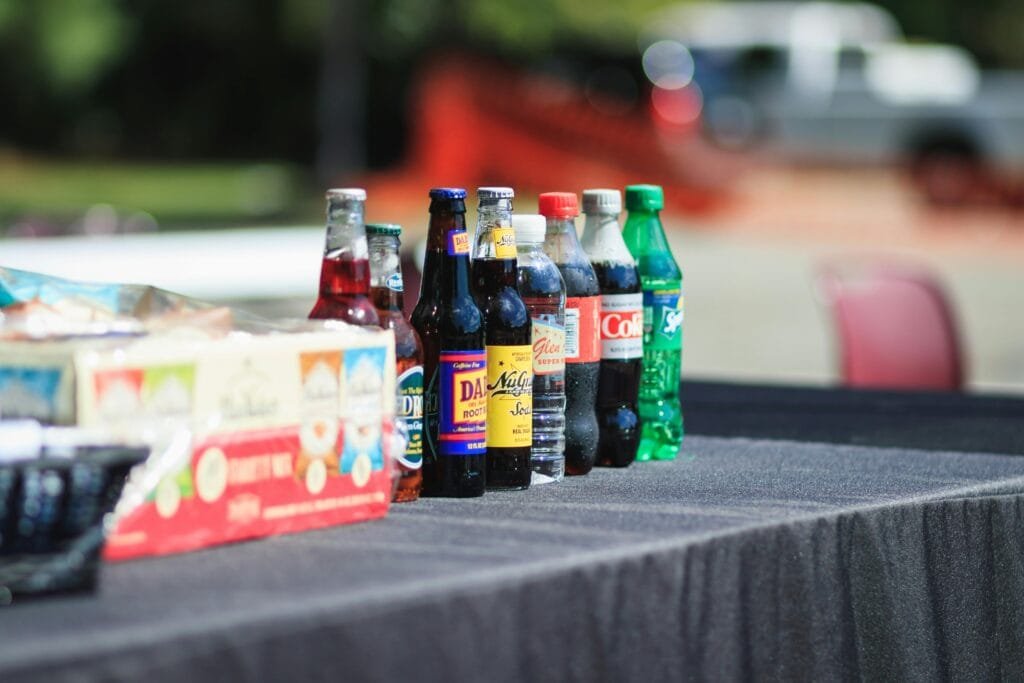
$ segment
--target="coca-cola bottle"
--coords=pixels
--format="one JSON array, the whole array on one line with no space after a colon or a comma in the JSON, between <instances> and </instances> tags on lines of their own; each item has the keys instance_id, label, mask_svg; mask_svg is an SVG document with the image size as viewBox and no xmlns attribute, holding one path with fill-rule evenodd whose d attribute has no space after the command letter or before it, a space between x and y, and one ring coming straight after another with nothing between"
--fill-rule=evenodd
<instances>
[{"instance_id":1,"label":"coca-cola bottle","mask_svg":"<svg viewBox=\"0 0 1024 683\"><path fill-rule=\"evenodd\" d=\"M626 467L635 460L640 436L638 401L642 371L643 343L643 297L639 273L634 260L623 240L618 219L622 204L619 190L600 189L583 191L583 209L586 216L582 243L599 281L601 294L600 322L601 356L598 386L597 411L600 428L597 465Z\"/></svg>"},{"instance_id":2,"label":"coca-cola bottle","mask_svg":"<svg viewBox=\"0 0 1024 683\"><path fill-rule=\"evenodd\" d=\"M326 194L327 206L326 237L320 277L319 296L309 315L310 319L336 319L356 325L375 326L379 324L379 318L376 310L369 298L370 274L368 259L368 248L364 220L365 190L356 188L329 189Z\"/></svg>"},{"instance_id":3,"label":"coca-cola bottle","mask_svg":"<svg viewBox=\"0 0 1024 683\"><path fill-rule=\"evenodd\" d=\"M539 195L539 211L547 220L544 250L560 270L566 289L565 324L566 397L565 456L566 475L580 475L588 473L595 464L599 431L595 408L597 394L600 356L599 328L600 291L596 275L579 242L575 226L575 218L579 212L576 194L563 192L550 192Z\"/></svg>"}]
</instances>

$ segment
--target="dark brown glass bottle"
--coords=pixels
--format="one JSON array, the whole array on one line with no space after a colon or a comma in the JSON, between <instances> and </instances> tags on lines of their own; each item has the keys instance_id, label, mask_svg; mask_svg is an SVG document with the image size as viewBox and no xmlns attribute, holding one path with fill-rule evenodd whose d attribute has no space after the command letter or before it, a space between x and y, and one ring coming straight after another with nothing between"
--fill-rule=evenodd
<instances>
[{"instance_id":1,"label":"dark brown glass bottle","mask_svg":"<svg viewBox=\"0 0 1024 683\"><path fill-rule=\"evenodd\" d=\"M511 221L513 192L512 188L487 187L478 189L479 207L472 267L473 292L484 319L488 375L487 466L487 488L526 489L531 483L532 405L533 370L530 315L517 289L517 249Z\"/></svg>"},{"instance_id":2,"label":"dark brown glass bottle","mask_svg":"<svg viewBox=\"0 0 1024 683\"><path fill-rule=\"evenodd\" d=\"M381 326L394 332L398 399L397 415L399 429L404 432L407 444L404 453L394 454L399 476L393 497L393 502L408 502L418 499L422 485L423 423L423 350L419 335L403 315L403 294L404 288L399 251L401 227L393 224L368 224L366 228L369 245L370 283L370 296L377 310Z\"/></svg>"},{"instance_id":3,"label":"dark brown glass bottle","mask_svg":"<svg viewBox=\"0 0 1024 683\"><path fill-rule=\"evenodd\" d=\"M436 188L431 190L430 220L420 298L412 315L412 323L419 334L424 347L425 415L423 481L423 496L470 497L483 495L486 483L486 436L487 378L483 318L471 294L469 267L469 239L465 229L465 190L456 188Z\"/></svg>"}]
</instances>

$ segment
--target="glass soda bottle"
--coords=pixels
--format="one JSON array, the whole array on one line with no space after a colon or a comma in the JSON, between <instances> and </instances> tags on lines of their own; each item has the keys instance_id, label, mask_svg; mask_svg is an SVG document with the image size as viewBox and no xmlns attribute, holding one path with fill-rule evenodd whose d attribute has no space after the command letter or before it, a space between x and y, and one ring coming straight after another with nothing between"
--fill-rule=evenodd
<instances>
[{"instance_id":1,"label":"glass soda bottle","mask_svg":"<svg viewBox=\"0 0 1024 683\"><path fill-rule=\"evenodd\" d=\"M512 216L512 225L515 231L518 255L518 289L531 317L532 337L533 386L533 436L531 459L533 473L532 484L538 484L562 480L565 472L565 436L565 285L559 270L543 250L546 228L545 218L540 215L517 214Z\"/></svg>"},{"instance_id":2,"label":"glass soda bottle","mask_svg":"<svg viewBox=\"0 0 1024 683\"><path fill-rule=\"evenodd\" d=\"M354 325L375 326L379 324L378 314L369 298L370 274L368 260L368 249L364 223L365 191L357 188L329 189L326 194L327 204L327 217L325 246L321 269L318 299L309 315L310 319L337 319Z\"/></svg>"},{"instance_id":3,"label":"glass soda bottle","mask_svg":"<svg viewBox=\"0 0 1024 683\"><path fill-rule=\"evenodd\" d=\"M579 475L588 473L595 464L599 429L595 410L600 360L599 328L600 290L595 272L580 245L575 226L575 218L579 212L575 193L551 192L539 195L539 211L546 219L545 252L558 267L566 288L565 325L566 337L565 347L566 365L565 456L566 474Z\"/></svg>"},{"instance_id":4,"label":"glass soda bottle","mask_svg":"<svg viewBox=\"0 0 1024 683\"><path fill-rule=\"evenodd\" d=\"M504 187L482 187L477 190L479 205L472 266L473 290L477 304L484 317L485 345L487 360L487 445L486 464L488 488L525 489L531 483L532 406L533 377L530 317L517 289L517 254L515 237L511 224L513 189Z\"/></svg>"},{"instance_id":5,"label":"glass soda bottle","mask_svg":"<svg viewBox=\"0 0 1024 683\"><path fill-rule=\"evenodd\" d=\"M597 411L600 428L598 446L597 465L625 467L635 460L640 437L640 423L637 404L640 388L643 351L643 303L640 276L634 260L623 240L618 219L621 208L621 193L617 190L600 189L583 191L583 209L586 216L582 243L597 276L601 293L600 322L601 357L598 384Z\"/></svg>"},{"instance_id":6,"label":"glass soda bottle","mask_svg":"<svg viewBox=\"0 0 1024 683\"><path fill-rule=\"evenodd\" d=\"M670 250L659 215L664 203L662 187L653 185L632 185L627 187L625 197L628 214L623 236L627 246L637 262L641 278L644 308L643 367L640 395L641 438L637 456L638 460L675 459L683 440L683 421L679 397L683 326L682 274Z\"/></svg>"},{"instance_id":7,"label":"glass soda bottle","mask_svg":"<svg viewBox=\"0 0 1024 683\"><path fill-rule=\"evenodd\" d=\"M486 481L486 463L487 376L483 318L471 294L469 266L470 240L465 228L465 190L460 188L435 188L430 191L430 217L420 298L412 314L412 324L420 335L424 351L424 411L425 421L422 495L426 496L471 497L484 495Z\"/></svg>"},{"instance_id":8,"label":"glass soda bottle","mask_svg":"<svg viewBox=\"0 0 1024 683\"><path fill-rule=\"evenodd\" d=\"M423 351L419 336L403 315L403 280L399 250L401 226L392 224L367 224L366 229L369 248L370 282L370 295L379 315L381 327L394 331L397 380L398 404L397 414L399 427L404 433L406 444L405 452L397 455L396 462L400 476L393 498L394 503L418 500L422 484L423 418Z\"/></svg>"}]
</instances>

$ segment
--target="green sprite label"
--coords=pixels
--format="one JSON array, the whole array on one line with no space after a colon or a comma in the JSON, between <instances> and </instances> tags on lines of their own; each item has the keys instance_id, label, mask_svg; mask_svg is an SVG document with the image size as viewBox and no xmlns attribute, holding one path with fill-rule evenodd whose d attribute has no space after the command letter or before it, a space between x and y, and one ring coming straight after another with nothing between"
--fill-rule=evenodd
<instances>
[{"instance_id":1,"label":"green sprite label","mask_svg":"<svg viewBox=\"0 0 1024 683\"><path fill-rule=\"evenodd\" d=\"M423 443L423 366L413 366L401 374L398 378L399 408L399 419L403 421L407 429L409 441L404 454L397 459L405 469L418 469L422 466Z\"/></svg>"},{"instance_id":2,"label":"green sprite label","mask_svg":"<svg viewBox=\"0 0 1024 683\"><path fill-rule=\"evenodd\" d=\"M680 283L676 281L667 281L643 292L643 305L644 327L643 343L645 350L678 350L682 348L683 304Z\"/></svg>"}]
</instances>

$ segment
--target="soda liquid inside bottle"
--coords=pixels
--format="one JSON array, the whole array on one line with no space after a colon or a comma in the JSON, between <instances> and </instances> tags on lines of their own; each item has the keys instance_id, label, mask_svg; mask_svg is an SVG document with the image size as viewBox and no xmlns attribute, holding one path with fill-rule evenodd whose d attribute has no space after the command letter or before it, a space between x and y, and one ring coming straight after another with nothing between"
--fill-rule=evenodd
<instances>
[{"instance_id":1,"label":"soda liquid inside bottle","mask_svg":"<svg viewBox=\"0 0 1024 683\"><path fill-rule=\"evenodd\" d=\"M663 194L660 187L651 185L634 185L626 187L626 203L629 214L624 229L623 237L638 266L643 290L644 342L643 370L640 393L641 438L637 456L638 460L667 460L676 458L683 440L683 420L679 396L683 328L682 274L671 253L659 215L663 205Z\"/></svg>"},{"instance_id":2,"label":"soda liquid inside bottle","mask_svg":"<svg viewBox=\"0 0 1024 683\"><path fill-rule=\"evenodd\" d=\"M325 246L321 269L318 298L309 315L310 319L337 319L354 325L375 326L379 324L377 312L369 298L370 270L368 260L368 249L364 223L365 190L355 188L327 190L327 216Z\"/></svg>"},{"instance_id":3,"label":"soda liquid inside bottle","mask_svg":"<svg viewBox=\"0 0 1024 683\"><path fill-rule=\"evenodd\" d=\"M531 452L534 485L562 480L565 472L565 298L565 286L558 268L543 251L546 227L544 216L516 214L511 218L516 234L518 257L518 289L531 317L533 361L533 442Z\"/></svg>"},{"instance_id":4,"label":"soda liquid inside bottle","mask_svg":"<svg viewBox=\"0 0 1024 683\"><path fill-rule=\"evenodd\" d=\"M599 429L595 410L600 366L599 328L600 291L596 276L579 243L574 220L579 211L575 193L542 193L539 198L540 213L547 218L547 226L544 250L560 271L566 288L565 328L566 332L565 354L566 358L565 463L567 475L587 474L595 464Z\"/></svg>"},{"instance_id":5,"label":"soda liquid inside bottle","mask_svg":"<svg viewBox=\"0 0 1024 683\"><path fill-rule=\"evenodd\" d=\"M526 489L531 482L532 406L533 376L530 317L517 289L517 259L515 237L511 225L513 192L511 188L486 187L478 189L479 205L472 270L474 296L484 319L487 366L487 487L501 489Z\"/></svg>"},{"instance_id":6,"label":"soda liquid inside bottle","mask_svg":"<svg viewBox=\"0 0 1024 683\"><path fill-rule=\"evenodd\" d=\"M469 268L469 239L465 229L465 190L458 188L436 188L431 190L430 220L420 298L413 312L412 323L420 336L424 351L424 451L422 496L470 497L483 495L486 483L486 437L487 377L483 318L471 294Z\"/></svg>"},{"instance_id":7,"label":"soda liquid inside bottle","mask_svg":"<svg viewBox=\"0 0 1024 683\"><path fill-rule=\"evenodd\" d=\"M624 467L635 461L641 433L638 403L641 379L643 348L643 308L640 278L636 265L623 240L618 220L621 209L621 195L618 190L586 190L583 194L583 205L586 216L582 243L598 279L601 293L600 325L601 355L597 401L597 412L600 429L598 446L597 465Z\"/></svg>"},{"instance_id":8,"label":"soda liquid inside bottle","mask_svg":"<svg viewBox=\"0 0 1024 683\"><path fill-rule=\"evenodd\" d=\"M394 454L399 477L393 497L393 502L406 502L418 499L422 485L423 423L423 351L419 336L403 315L403 295L404 289L399 251L401 227L393 224L372 224L366 226L369 246L369 258L371 278L370 295L379 315L381 327L394 331L398 395L397 418L398 427L404 434L406 445L404 453Z\"/></svg>"}]
</instances>

